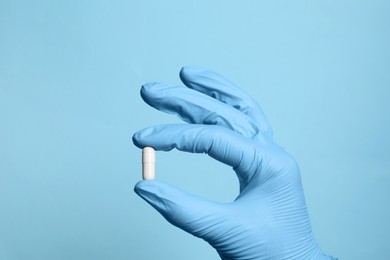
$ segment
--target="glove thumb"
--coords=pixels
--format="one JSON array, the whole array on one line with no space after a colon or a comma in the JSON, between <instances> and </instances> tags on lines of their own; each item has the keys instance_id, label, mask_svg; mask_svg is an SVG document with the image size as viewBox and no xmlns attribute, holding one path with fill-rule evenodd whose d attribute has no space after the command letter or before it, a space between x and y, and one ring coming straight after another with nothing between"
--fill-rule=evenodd
<instances>
[{"instance_id":1,"label":"glove thumb","mask_svg":"<svg viewBox=\"0 0 390 260\"><path fill-rule=\"evenodd\" d=\"M137 183L134 189L135 192L159 212L167 221L193 235L203 239L210 243L225 227L224 223L226 219L226 205L219 203L210 201L189 193L167 184L155 180L151 181L145 180Z\"/></svg>"}]
</instances>

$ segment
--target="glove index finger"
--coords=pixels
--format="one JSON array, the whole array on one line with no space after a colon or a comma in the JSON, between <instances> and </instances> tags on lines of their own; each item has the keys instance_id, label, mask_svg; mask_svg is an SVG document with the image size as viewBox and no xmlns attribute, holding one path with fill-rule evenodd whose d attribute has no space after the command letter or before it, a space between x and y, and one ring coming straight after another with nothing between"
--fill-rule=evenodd
<instances>
[{"instance_id":1,"label":"glove index finger","mask_svg":"<svg viewBox=\"0 0 390 260\"><path fill-rule=\"evenodd\" d=\"M157 150L169 151L175 148L181 151L196 153L205 153L217 160L232 167L235 171L241 183L251 179L256 172L261 162L261 156L259 156L259 146L255 144L252 140L232 131L220 126L212 125L178 125L168 124L166 125L157 125L142 130L134 134L133 141L137 147L142 148L146 146L150 146Z\"/></svg>"}]
</instances>

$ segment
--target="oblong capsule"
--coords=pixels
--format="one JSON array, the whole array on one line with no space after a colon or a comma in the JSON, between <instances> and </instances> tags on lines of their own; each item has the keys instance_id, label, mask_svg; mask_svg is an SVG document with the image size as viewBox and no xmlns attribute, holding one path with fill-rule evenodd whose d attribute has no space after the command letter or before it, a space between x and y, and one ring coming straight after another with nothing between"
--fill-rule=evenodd
<instances>
[{"instance_id":1,"label":"oblong capsule","mask_svg":"<svg viewBox=\"0 0 390 260\"><path fill-rule=\"evenodd\" d=\"M144 147L142 150L142 178L145 180L154 180L155 178L155 152L154 148L150 147Z\"/></svg>"}]
</instances>

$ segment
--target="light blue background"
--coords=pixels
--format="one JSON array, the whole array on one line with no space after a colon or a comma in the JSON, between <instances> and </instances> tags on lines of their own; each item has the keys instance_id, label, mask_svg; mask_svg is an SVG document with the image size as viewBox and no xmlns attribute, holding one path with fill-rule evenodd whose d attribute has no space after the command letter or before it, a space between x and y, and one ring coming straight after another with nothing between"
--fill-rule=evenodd
<instances>
[{"instance_id":1,"label":"light blue background","mask_svg":"<svg viewBox=\"0 0 390 260\"><path fill-rule=\"evenodd\" d=\"M28 1L0 0L0 259L184 259L189 260L218 259L218 255L208 244L172 226L132 191L134 185L141 177L140 151L131 144L132 133L151 124L179 122L177 118L163 114L147 106L139 97L139 88L143 82L156 81L179 84L178 73L182 65L193 64L208 67L225 75L260 102L275 131L275 139L297 158L300 166L314 232L323 250L342 259L390 259L390 191L390 104L390 1L207 1ZM238 185L231 169L203 155L174 152L158 153L157 175L159 179L214 200L230 201L237 195Z\"/></svg>"}]
</instances>

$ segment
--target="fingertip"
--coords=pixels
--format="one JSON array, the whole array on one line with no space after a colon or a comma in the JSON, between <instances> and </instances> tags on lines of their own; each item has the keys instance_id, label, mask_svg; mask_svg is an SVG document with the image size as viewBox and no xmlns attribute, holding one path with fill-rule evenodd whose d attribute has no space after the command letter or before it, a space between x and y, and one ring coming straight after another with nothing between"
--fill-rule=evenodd
<instances>
[{"instance_id":1,"label":"fingertip","mask_svg":"<svg viewBox=\"0 0 390 260\"><path fill-rule=\"evenodd\" d=\"M147 90L151 88L157 84L161 84L158 82L146 82L148 83L144 83L141 87L141 91L142 89Z\"/></svg>"},{"instance_id":2,"label":"fingertip","mask_svg":"<svg viewBox=\"0 0 390 260\"><path fill-rule=\"evenodd\" d=\"M139 148L142 148L139 142L139 132L137 132L133 134L132 139L133 144Z\"/></svg>"},{"instance_id":3,"label":"fingertip","mask_svg":"<svg viewBox=\"0 0 390 260\"><path fill-rule=\"evenodd\" d=\"M191 73L191 72L193 73L200 72L205 70L206 69L200 66L194 65L186 65L182 67L181 72L182 73Z\"/></svg>"},{"instance_id":4,"label":"fingertip","mask_svg":"<svg viewBox=\"0 0 390 260\"><path fill-rule=\"evenodd\" d=\"M152 89L157 85L160 84L157 82L150 82L142 85L140 90L140 94L143 100L147 103L148 103L149 98L151 94Z\"/></svg>"},{"instance_id":5,"label":"fingertip","mask_svg":"<svg viewBox=\"0 0 390 260\"><path fill-rule=\"evenodd\" d=\"M180 71L179 75L182 81L187 81L191 79L191 76L195 75L203 71L205 71L205 69L201 67L194 65L186 65L185 67L184 65Z\"/></svg>"},{"instance_id":6,"label":"fingertip","mask_svg":"<svg viewBox=\"0 0 390 260\"><path fill-rule=\"evenodd\" d=\"M153 181L150 180L142 180L138 182L137 182L135 186L134 187L134 192L140 196L143 197L143 194L148 191L148 187L150 187L149 183Z\"/></svg>"},{"instance_id":7,"label":"fingertip","mask_svg":"<svg viewBox=\"0 0 390 260\"><path fill-rule=\"evenodd\" d=\"M138 181L140 182L137 182L133 189L134 192L139 195L140 187L140 183L143 181Z\"/></svg>"},{"instance_id":8,"label":"fingertip","mask_svg":"<svg viewBox=\"0 0 390 260\"><path fill-rule=\"evenodd\" d=\"M150 144L157 142L157 141L154 136L154 131L159 129L162 126L157 125L153 127L148 127L138 131L137 132L133 134L132 139L134 145L141 149L145 147L146 146L154 146Z\"/></svg>"},{"instance_id":9,"label":"fingertip","mask_svg":"<svg viewBox=\"0 0 390 260\"><path fill-rule=\"evenodd\" d=\"M188 76L189 66L183 66L180 71L179 74L180 79L184 82L185 81L186 81Z\"/></svg>"},{"instance_id":10,"label":"fingertip","mask_svg":"<svg viewBox=\"0 0 390 260\"><path fill-rule=\"evenodd\" d=\"M134 188L135 193L136 193L144 199L151 204L160 203L163 199L165 202L172 201L176 201L176 202L184 200L189 196L186 192L178 188L163 182L155 180L142 180L137 182Z\"/></svg>"},{"instance_id":11,"label":"fingertip","mask_svg":"<svg viewBox=\"0 0 390 260\"><path fill-rule=\"evenodd\" d=\"M158 181L152 180L142 180L137 183L136 184L134 188L134 192L142 198L149 203L154 206L158 203L161 202L160 196L162 195L160 184Z\"/></svg>"},{"instance_id":12,"label":"fingertip","mask_svg":"<svg viewBox=\"0 0 390 260\"><path fill-rule=\"evenodd\" d=\"M169 200L167 197L169 197L171 192L166 191L169 187L157 181L153 180L142 180L137 183L134 188L134 192L138 195L159 212L165 217L169 217L165 214L170 211L167 205Z\"/></svg>"}]
</instances>

